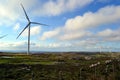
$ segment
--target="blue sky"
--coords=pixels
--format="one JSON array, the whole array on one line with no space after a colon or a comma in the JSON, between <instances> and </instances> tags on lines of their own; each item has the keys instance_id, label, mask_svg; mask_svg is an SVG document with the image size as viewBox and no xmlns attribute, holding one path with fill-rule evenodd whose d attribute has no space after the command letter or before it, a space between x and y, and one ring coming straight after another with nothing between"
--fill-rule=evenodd
<instances>
[{"instance_id":1,"label":"blue sky","mask_svg":"<svg viewBox=\"0 0 120 80\"><path fill-rule=\"evenodd\" d=\"M26 21L25 15L20 5L21 2L23 4L30 19L32 21L38 22L50 25L51 26L32 25L31 28L31 51L83 51L101 51L99 50L106 51L120 51L120 33L119 35L120 29L120 0L30 0L32 1L26 0L0 0L0 36L7 34L9 34L7 36L1 39L0 40L0 50L26 50L27 52L27 28L24 32L17 40L16 38L18 35L23 29L27 24L27 19Z\"/></svg>"}]
</instances>

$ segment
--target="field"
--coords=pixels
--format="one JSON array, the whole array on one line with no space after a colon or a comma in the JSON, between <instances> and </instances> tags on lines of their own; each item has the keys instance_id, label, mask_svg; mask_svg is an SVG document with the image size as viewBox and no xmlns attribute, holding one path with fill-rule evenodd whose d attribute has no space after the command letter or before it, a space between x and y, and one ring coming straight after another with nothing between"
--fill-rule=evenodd
<instances>
[{"instance_id":1,"label":"field","mask_svg":"<svg viewBox=\"0 0 120 80\"><path fill-rule=\"evenodd\" d=\"M60 53L45 53L37 54L39 53L28 55L27 55L23 53L0 53L0 80L120 80L120 53L101 53L101 54L96 52L96 53L70 52L62 53L62 52Z\"/></svg>"}]
</instances>

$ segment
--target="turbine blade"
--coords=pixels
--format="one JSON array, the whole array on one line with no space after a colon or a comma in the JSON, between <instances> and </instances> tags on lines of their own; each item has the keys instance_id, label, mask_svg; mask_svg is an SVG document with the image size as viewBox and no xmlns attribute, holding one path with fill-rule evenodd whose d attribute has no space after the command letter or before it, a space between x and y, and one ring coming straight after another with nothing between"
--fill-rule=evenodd
<instances>
[{"instance_id":1,"label":"turbine blade","mask_svg":"<svg viewBox=\"0 0 120 80\"><path fill-rule=\"evenodd\" d=\"M8 34L1 36L0 39L6 37Z\"/></svg>"},{"instance_id":2,"label":"turbine blade","mask_svg":"<svg viewBox=\"0 0 120 80\"><path fill-rule=\"evenodd\" d=\"M30 22L29 18L27 14L23 5L21 4L22 7L26 17L29 22Z\"/></svg>"},{"instance_id":3,"label":"turbine blade","mask_svg":"<svg viewBox=\"0 0 120 80\"><path fill-rule=\"evenodd\" d=\"M50 26L45 24L35 22L31 22L32 24L36 24L46 26Z\"/></svg>"},{"instance_id":4,"label":"turbine blade","mask_svg":"<svg viewBox=\"0 0 120 80\"><path fill-rule=\"evenodd\" d=\"M31 23L27 24L26 26L22 31L17 37L16 39L19 38L19 37L24 31L30 24Z\"/></svg>"}]
</instances>

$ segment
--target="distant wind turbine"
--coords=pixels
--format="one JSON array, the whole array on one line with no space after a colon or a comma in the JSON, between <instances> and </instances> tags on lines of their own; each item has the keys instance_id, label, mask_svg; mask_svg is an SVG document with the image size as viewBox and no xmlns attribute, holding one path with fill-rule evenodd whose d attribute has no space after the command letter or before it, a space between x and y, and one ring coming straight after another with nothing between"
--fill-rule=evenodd
<instances>
[{"instance_id":1,"label":"distant wind turbine","mask_svg":"<svg viewBox=\"0 0 120 80\"><path fill-rule=\"evenodd\" d=\"M99 48L100 54L103 52L104 46L100 45L102 44L106 41L103 40L98 42L100 43Z\"/></svg>"},{"instance_id":2,"label":"distant wind turbine","mask_svg":"<svg viewBox=\"0 0 120 80\"><path fill-rule=\"evenodd\" d=\"M41 25L48 26L48 25L36 22L31 22L25 10L25 9L21 3L21 6L25 14L26 18L28 21L28 23L22 31L17 37L18 39L19 37L22 33L23 33L26 28L28 28L28 47L27 56L30 52L30 30L31 24L36 24Z\"/></svg>"},{"instance_id":3,"label":"distant wind turbine","mask_svg":"<svg viewBox=\"0 0 120 80\"><path fill-rule=\"evenodd\" d=\"M4 35L0 37L0 39L1 39L7 36L8 35Z\"/></svg>"}]
</instances>

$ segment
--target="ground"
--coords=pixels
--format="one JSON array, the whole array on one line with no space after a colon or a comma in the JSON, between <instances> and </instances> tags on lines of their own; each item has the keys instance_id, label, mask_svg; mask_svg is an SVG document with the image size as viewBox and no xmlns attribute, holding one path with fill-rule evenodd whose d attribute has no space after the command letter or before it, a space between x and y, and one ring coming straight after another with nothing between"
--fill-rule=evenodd
<instances>
[{"instance_id":1,"label":"ground","mask_svg":"<svg viewBox=\"0 0 120 80\"><path fill-rule=\"evenodd\" d=\"M120 80L120 53L92 53L74 52L64 53L60 52L62 53L42 53L38 54L38 53L27 55L23 53L0 53L0 80Z\"/></svg>"}]
</instances>

